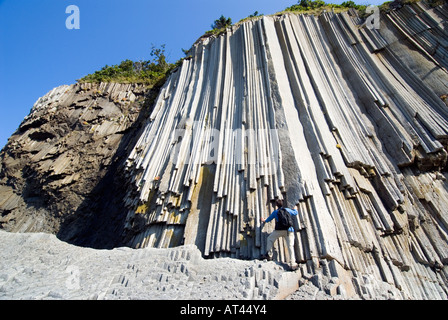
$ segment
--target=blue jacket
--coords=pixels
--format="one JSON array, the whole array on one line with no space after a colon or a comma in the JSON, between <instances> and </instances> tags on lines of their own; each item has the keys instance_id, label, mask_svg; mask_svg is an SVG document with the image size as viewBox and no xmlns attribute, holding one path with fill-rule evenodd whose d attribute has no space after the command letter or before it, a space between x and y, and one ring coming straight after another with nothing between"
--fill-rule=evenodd
<instances>
[{"instance_id":1,"label":"blue jacket","mask_svg":"<svg viewBox=\"0 0 448 320\"><path fill-rule=\"evenodd\" d=\"M265 221L265 223L272 221L275 217L276 221L278 221L278 208L271 213L271 214ZM287 212L289 212L292 216L296 216L298 213L298 211L294 209L286 208L285 208ZM291 227L287 230L290 232L293 232L295 228Z\"/></svg>"}]
</instances>

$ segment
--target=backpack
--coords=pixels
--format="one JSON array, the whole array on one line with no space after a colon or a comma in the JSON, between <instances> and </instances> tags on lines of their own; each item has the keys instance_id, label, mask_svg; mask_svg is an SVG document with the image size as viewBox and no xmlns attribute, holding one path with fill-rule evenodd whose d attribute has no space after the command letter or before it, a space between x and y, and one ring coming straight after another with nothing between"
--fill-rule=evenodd
<instances>
[{"instance_id":1,"label":"backpack","mask_svg":"<svg viewBox=\"0 0 448 320\"><path fill-rule=\"evenodd\" d=\"M279 208L277 212L277 217L278 219L276 221L275 230L288 230L289 228L294 226L294 225L291 214L284 208Z\"/></svg>"}]
</instances>

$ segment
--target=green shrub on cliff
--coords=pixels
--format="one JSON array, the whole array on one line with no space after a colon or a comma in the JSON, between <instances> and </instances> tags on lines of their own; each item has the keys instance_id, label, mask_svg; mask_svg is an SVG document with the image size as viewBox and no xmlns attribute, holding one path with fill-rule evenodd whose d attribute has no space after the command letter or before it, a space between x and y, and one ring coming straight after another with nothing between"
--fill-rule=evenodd
<instances>
[{"instance_id":1,"label":"green shrub on cliff","mask_svg":"<svg viewBox=\"0 0 448 320\"><path fill-rule=\"evenodd\" d=\"M349 8L353 8L361 11L365 11L366 5L358 5L353 2L355 1L346 1L340 4L336 4L326 3L321 0L310 1L312 0L301 0L296 4L291 6L285 9L285 11L293 12L310 13L314 14L322 11L323 10L329 10L334 9L345 10Z\"/></svg>"},{"instance_id":2,"label":"green shrub on cliff","mask_svg":"<svg viewBox=\"0 0 448 320\"><path fill-rule=\"evenodd\" d=\"M228 27L232 26L232 20L231 18L227 18L222 15L221 16L221 17L214 21L215 22L211 25L212 29L213 30L206 31L205 35L218 35L222 33L224 33L227 28Z\"/></svg>"},{"instance_id":3,"label":"green shrub on cliff","mask_svg":"<svg viewBox=\"0 0 448 320\"><path fill-rule=\"evenodd\" d=\"M119 64L110 66L107 65L100 70L86 76L78 80L79 83L88 82L98 83L101 82L138 83L143 83L151 86L163 81L169 73L176 65L167 62L165 54L165 45L163 45L159 48L153 46L150 54L152 59L145 61L139 61L135 62L128 59L123 61Z\"/></svg>"}]
</instances>

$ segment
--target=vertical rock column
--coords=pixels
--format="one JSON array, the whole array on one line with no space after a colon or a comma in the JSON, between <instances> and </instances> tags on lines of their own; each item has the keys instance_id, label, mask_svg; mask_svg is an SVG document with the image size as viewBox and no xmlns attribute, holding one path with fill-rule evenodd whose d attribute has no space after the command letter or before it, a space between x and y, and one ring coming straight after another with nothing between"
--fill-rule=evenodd
<instances>
[{"instance_id":1,"label":"vertical rock column","mask_svg":"<svg viewBox=\"0 0 448 320\"><path fill-rule=\"evenodd\" d=\"M420 79L388 49L391 44L380 33L356 25L357 16L351 12L341 14L325 13L318 17L307 15L287 15L251 20L229 29L224 34L198 42L191 50L191 56L170 78L160 94L144 132L127 162L128 175L133 185L127 196L129 209L125 233L128 243L135 247L148 246L161 247L195 243L206 257L230 256L240 258L256 258L265 250L266 238L274 225L260 226L260 217L267 217L274 209L275 198L285 198L289 207L297 206L295 256L312 275L320 272L345 286L339 290L374 297L382 290L369 287L372 280L395 288L404 297L446 297L446 259L448 250L443 209L448 197L443 168L446 164L446 133L448 126L446 108L430 86L420 89L416 84ZM274 259L288 261L286 246L281 239L275 244ZM430 190L423 188L423 181L432 181ZM422 273L427 279L414 288Z\"/></svg>"}]
</instances>

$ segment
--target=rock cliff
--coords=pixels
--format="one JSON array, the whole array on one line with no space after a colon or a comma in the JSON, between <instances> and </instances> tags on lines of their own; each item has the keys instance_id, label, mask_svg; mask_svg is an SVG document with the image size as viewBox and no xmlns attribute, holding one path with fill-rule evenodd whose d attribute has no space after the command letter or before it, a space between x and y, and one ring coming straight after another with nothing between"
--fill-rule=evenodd
<instances>
[{"instance_id":1,"label":"rock cliff","mask_svg":"<svg viewBox=\"0 0 448 320\"><path fill-rule=\"evenodd\" d=\"M222 35L200 39L190 50L190 57L168 78L153 104L142 86L121 84L77 85L59 87L40 99L1 153L0 174L0 206L2 228L11 231L43 231L55 233L62 239L77 244L95 247L129 246L166 248L182 245L196 245L204 257L257 258L265 249L267 237L273 226L260 224L260 218L271 214L275 198L284 198L290 207L298 206L295 249L301 275L320 274L334 285L332 293L347 297L378 298L380 290L373 290L371 284L383 283L395 298L416 299L446 299L448 295L448 186L447 182L448 110L447 5L432 8L421 2L380 15L380 29L369 29L353 10L338 14L326 12L318 16L289 14L251 19L229 29ZM287 260L283 241L276 243L274 259L281 261Z\"/></svg>"},{"instance_id":2,"label":"rock cliff","mask_svg":"<svg viewBox=\"0 0 448 320\"><path fill-rule=\"evenodd\" d=\"M37 101L18 129L9 139L1 154L0 172L0 200L1 224L3 229L16 232L47 232L57 234L59 238L81 245L109 248L121 244L120 238L115 236L123 222L123 218L119 216L123 190L122 180L118 175L126 157L126 149L135 142L141 120L149 109L147 103L151 98L151 94L144 86L131 84L103 84L79 84L55 88Z\"/></svg>"}]
</instances>

